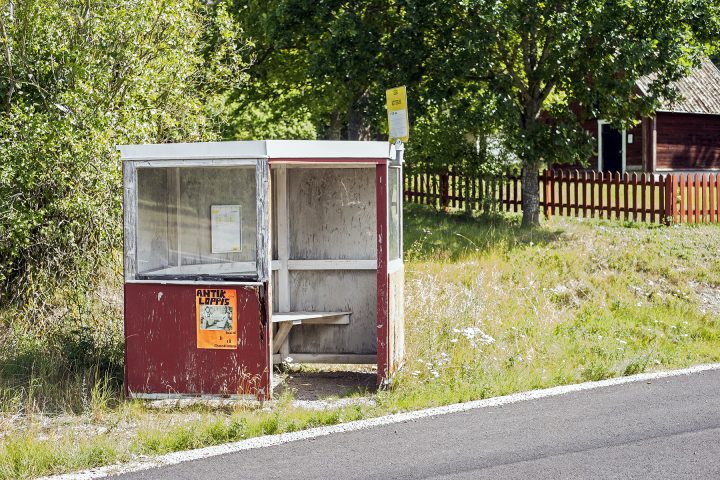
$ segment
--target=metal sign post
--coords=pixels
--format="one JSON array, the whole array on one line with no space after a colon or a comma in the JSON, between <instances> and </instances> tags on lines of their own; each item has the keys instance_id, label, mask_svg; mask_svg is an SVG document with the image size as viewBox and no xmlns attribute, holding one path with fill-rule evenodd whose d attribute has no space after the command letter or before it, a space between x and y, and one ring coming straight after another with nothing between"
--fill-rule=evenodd
<instances>
[{"instance_id":1,"label":"metal sign post","mask_svg":"<svg viewBox=\"0 0 720 480\"><path fill-rule=\"evenodd\" d=\"M402 141L398 139L395 143L395 148L396 156L392 164L394 166L402 166L404 163L404 145Z\"/></svg>"},{"instance_id":2,"label":"metal sign post","mask_svg":"<svg viewBox=\"0 0 720 480\"><path fill-rule=\"evenodd\" d=\"M386 106L388 114L389 138L390 142L395 141L396 156L393 165L399 166L403 164L404 160L404 143L409 139L409 124L406 87L402 86L386 90Z\"/></svg>"}]
</instances>

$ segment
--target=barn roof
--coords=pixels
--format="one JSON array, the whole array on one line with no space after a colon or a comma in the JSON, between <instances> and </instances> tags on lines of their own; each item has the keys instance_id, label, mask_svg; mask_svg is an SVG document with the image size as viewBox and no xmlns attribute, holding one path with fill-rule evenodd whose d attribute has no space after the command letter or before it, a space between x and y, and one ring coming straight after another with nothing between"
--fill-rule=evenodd
<instances>
[{"instance_id":1,"label":"barn roof","mask_svg":"<svg viewBox=\"0 0 720 480\"><path fill-rule=\"evenodd\" d=\"M674 83L675 88L679 91L681 98L675 102L663 101L657 111L684 113L709 114L720 115L720 72L709 58L704 58L700 66L692 70L690 75ZM641 78L637 83L643 94L647 94L650 85L656 75L650 75Z\"/></svg>"}]
</instances>

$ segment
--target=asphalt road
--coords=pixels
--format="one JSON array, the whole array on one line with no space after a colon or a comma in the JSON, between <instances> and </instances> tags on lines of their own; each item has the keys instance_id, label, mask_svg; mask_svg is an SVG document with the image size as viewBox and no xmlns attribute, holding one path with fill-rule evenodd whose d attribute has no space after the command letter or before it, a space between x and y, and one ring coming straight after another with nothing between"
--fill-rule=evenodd
<instances>
[{"instance_id":1,"label":"asphalt road","mask_svg":"<svg viewBox=\"0 0 720 480\"><path fill-rule=\"evenodd\" d=\"M656 479L665 478L720 479L720 370L697 374L615 386L437 417L219 456L126 475L122 479L376 479L566 479L591 478Z\"/></svg>"}]
</instances>

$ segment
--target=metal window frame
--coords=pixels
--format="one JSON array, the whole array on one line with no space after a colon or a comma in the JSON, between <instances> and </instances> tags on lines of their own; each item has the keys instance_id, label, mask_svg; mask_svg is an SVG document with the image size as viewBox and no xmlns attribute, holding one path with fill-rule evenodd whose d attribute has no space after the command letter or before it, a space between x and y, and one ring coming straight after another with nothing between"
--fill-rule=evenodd
<instances>
[{"instance_id":1,"label":"metal window frame","mask_svg":"<svg viewBox=\"0 0 720 480\"><path fill-rule=\"evenodd\" d=\"M386 173L386 178L388 179L387 198L388 211L387 216L388 240L388 246L387 250L388 256L388 269L390 272L398 270L404 263L404 211L404 169L402 165L397 166L391 165L388 161ZM390 259L390 246L389 244L390 234L389 230L390 226L390 210L392 202L391 196L391 189L389 184L390 178L390 169L397 169L398 174L397 177L398 200L399 230L398 241L399 257L395 259Z\"/></svg>"},{"instance_id":2,"label":"metal window frame","mask_svg":"<svg viewBox=\"0 0 720 480\"><path fill-rule=\"evenodd\" d=\"M124 273L125 283L159 283L206 284L210 281L214 283L225 283L237 285L255 285L269 280L270 270L269 196L269 163L267 158L238 158L236 159L183 159L161 160L126 160L122 161L123 169ZM256 238L256 271L255 275L204 278L198 279L198 275L177 275L170 277L144 275L138 279L137 264L138 193L137 170L145 168L155 168L232 167L255 166L256 191L256 213L257 217Z\"/></svg>"}]
</instances>

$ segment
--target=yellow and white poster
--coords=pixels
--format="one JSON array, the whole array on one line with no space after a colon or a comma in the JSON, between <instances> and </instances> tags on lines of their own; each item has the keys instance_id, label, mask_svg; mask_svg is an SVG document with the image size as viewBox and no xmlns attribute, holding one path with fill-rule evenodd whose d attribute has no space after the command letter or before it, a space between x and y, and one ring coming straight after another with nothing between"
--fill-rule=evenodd
<instances>
[{"instance_id":1,"label":"yellow and white poster","mask_svg":"<svg viewBox=\"0 0 720 480\"><path fill-rule=\"evenodd\" d=\"M237 298L235 289L196 289L197 349L237 349Z\"/></svg>"}]
</instances>

